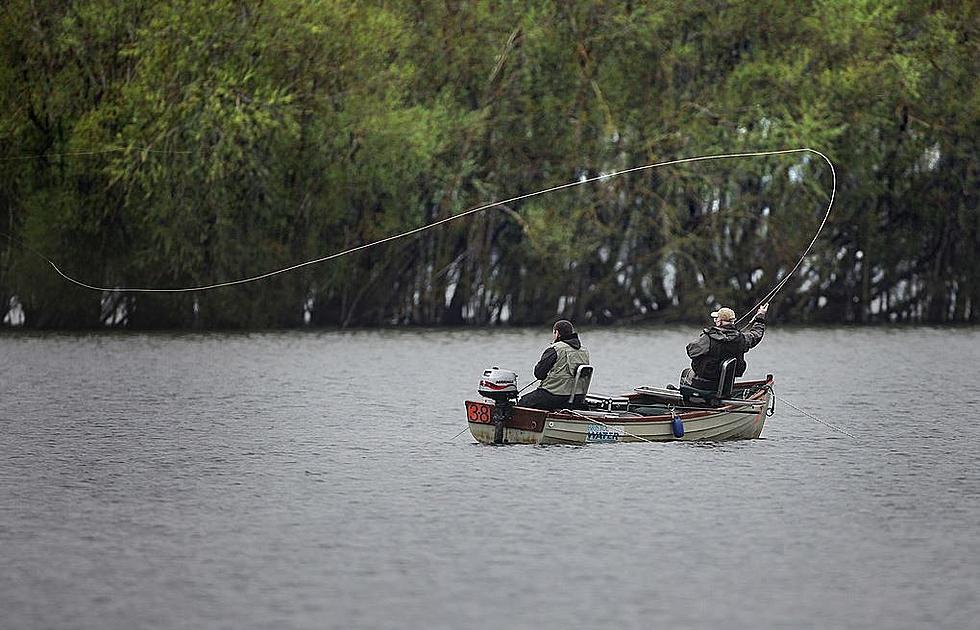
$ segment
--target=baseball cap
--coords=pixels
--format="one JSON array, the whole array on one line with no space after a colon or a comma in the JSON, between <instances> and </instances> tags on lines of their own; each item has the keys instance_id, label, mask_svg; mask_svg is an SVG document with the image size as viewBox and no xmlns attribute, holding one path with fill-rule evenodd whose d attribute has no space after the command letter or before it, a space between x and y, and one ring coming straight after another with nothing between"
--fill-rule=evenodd
<instances>
[{"instance_id":1,"label":"baseball cap","mask_svg":"<svg viewBox=\"0 0 980 630\"><path fill-rule=\"evenodd\" d=\"M736 315L733 309L727 307L723 307L713 312L709 315L713 318L717 318L725 321L733 321L736 319Z\"/></svg>"}]
</instances>

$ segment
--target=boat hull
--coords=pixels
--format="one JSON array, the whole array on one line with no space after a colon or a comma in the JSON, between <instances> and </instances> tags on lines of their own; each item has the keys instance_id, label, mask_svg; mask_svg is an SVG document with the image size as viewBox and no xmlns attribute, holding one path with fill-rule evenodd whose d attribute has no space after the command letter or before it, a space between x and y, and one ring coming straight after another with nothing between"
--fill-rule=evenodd
<instances>
[{"instance_id":1,"label":"boat hull","mask_svg":"<svg viewBox=\"0 0 980 630\"><path fill-rule=\"evenodd\" d=\"M755 386L757 391L743 400L731 400L716 408L699 408L685 407L674 389L641 388L625 397L634 400L656 401L666 405L665 413L658 415L643 415L626 411L569 410L547 411L515 406L504 422L501 432L493 420L493 402L466 401L469 428L474 438L483 444L559 444L580 445L593 443L691 441L716 441L760 438L772 402L771 375L766 381L756 381L739 384L742 388ZM677 435L675 416L683 429L683 435Z\"/></svg>"}]
</instances>

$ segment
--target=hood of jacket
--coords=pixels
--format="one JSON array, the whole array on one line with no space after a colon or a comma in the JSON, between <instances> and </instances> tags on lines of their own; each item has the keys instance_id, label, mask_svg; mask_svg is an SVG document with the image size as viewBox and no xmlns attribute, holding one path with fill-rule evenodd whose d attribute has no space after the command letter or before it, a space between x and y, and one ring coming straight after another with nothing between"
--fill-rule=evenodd
<instances>
[{"instance_id":1,"label":"hood of jacket","mask_svg":"<svg viewBox=\"0 0 980 630\"><path fill-rule=\"evenodd\" d=\"M704 334L717 341L724 342L730 342L738 339L741 333L733 326L717 327L719 326L712 326L712 327L704 329Z\"/></svg>"},{"instance_id":2,"label":"hood of jacket","mask_svg":"<svg viewBox=\"0 0 980 630\"><path fill-rule=\"evenodd\" d=\"M557 340L567 344L574 349L581 349L581 343L577 333L571 333L569 336L560 338Z\"/></svg>"}]
</instances>

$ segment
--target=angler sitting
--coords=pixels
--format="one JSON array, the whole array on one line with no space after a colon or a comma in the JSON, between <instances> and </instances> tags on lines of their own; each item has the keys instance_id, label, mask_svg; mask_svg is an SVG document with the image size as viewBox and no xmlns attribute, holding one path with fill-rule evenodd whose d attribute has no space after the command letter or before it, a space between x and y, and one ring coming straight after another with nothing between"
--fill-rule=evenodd
<instances>
[{"instance_id":1,"label":"angler sitting","mask_svg":"<svg viewBox=\"0 0 980 630\"><path fill-rule=\"evenodd\" d=\"M589 352L583 347L571 322L567 320L559 320L553 327L554 342L546 348L534 369L534 376L541 381L538 388L524 396L518 401L518 405L546 410L553 410L573 407L580 407L584 404L586 383L579 382L573 404L569 405L569 399L575 386L575 375L579 366L589 364Z\"/></svg>"},{"instance_id":2,"label":"angler sitting","mask_svg":"<svg viewBox=\"0 0 980 630\"><path fill-rule=\"evenodd\" d=\"M691 359L691 367L684 370L681 375L680 384L703 390L717 390L721 372L721 366L724 361L731 358L737 359L735 376L742 376L747 368L743 354L761 342L765 331L765 322L769 304L765 303L756 313L747 332L740 331L735 327L736 315L731 308L724 307L710 314L714 321L714 326L704 329L698 339L688 344L686 348L688 355Z\"/></svg>"}]
</instances>

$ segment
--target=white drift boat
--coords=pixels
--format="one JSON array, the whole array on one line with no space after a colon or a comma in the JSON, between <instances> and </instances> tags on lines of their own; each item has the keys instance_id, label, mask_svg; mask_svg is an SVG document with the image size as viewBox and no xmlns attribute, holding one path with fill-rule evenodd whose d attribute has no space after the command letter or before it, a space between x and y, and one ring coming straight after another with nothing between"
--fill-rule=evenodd
<instances>
[{"instance_id":1,"label":"white drift boat","mask_svg":"<svg viewBox=\"0 0 980 630\"><path fill-rule=\"evenodd\" d=\"M492 368L484 373L479 392L490 400L466 402L468 426L476 441L487 444L580 444L610 442L661 441L711 441L759 438L766 418L773 410L772 374L764 380L734 382L733 375L726 374L717 393L685 387L641 387L621 396L587 395L583 407L549 411L516 406L516 375L509 371ZM591 379L591 366L583 366L583 378Z\"/></svg>"}]
</instances>

